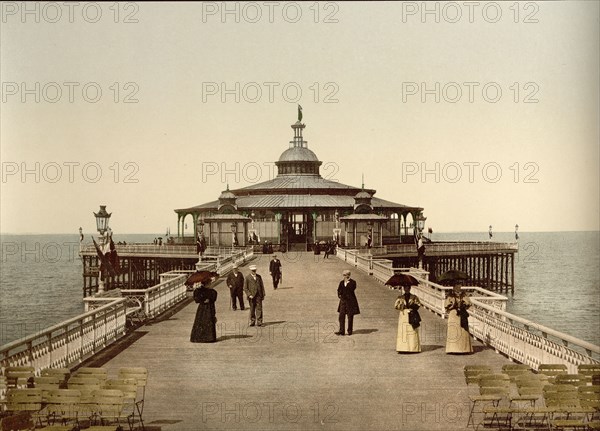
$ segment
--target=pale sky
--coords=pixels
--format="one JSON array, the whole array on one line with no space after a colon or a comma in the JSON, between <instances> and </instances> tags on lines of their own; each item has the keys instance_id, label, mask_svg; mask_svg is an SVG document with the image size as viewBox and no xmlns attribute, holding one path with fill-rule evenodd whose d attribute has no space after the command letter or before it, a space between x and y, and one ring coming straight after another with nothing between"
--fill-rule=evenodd
<instances>
[{"instance_id":1,"label":"pale sky","mask_svg":"<svg viewBox=\"0 0 600 431\"><path fill-rule=\"evenodd\" d=\"M80 225L87 234L95 230L94 211L107 204L114 233L163 233L167 227L177 232L175 209L215 200L228 184L233 189L272 179L274 162L289 145L299 103L303 107L306 141L322 162L322 176L359 187L363 173L366 187L377 190L376 197L426 209L427 224L437 232L468 231L512 231L517 222L521 231L600 230L599 123L599 2L479 3L471 9L463 3L386 2L382 3L278 3L270 10L267 3L150 3L100 4L36 3L2 2L0 53L2 90L0 122L1 190L0 233L76 233Z\"/></svg>"}]
</instances>

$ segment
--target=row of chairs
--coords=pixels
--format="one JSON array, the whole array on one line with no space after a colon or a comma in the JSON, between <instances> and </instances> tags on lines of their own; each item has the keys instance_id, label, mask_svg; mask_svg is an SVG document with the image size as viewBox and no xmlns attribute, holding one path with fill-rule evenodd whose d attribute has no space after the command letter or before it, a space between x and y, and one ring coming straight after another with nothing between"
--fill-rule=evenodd
<instances>
[{"instance_id":1,"label":"row of chairs","mask_svg":"<svg viewBox=\"0 0 600 431\"><path fill-rule=\"evenodd\" d=\"M502 373L495 372L487 365L465 366L464 372L467 385L477 385L478 393L470 396L471 407L467 426L475 426L474 414L483 414L483 420L479 425L487 427L514 429L516 425L526 424L527 428L564 429L592 429L600 423L600 384L592 385L600 370L597 366L580 366L577 374L568 374L565 365L550 364L540 367L537 374L529 367L522 364L507 364L502 367ZM519 415L523 416L520 420L514 421ZM484 406L478 411L478 406Z\"/></svg>"},{"instance_id":2,"label":"row of chairs","mask_svg":"<svg viewBox=\"0 0 600 431\"><path fill-rule=\"evenodd\" d=\"M51 389L43 394L41 389L31 388L10 388L7 393L7 410L12 414L29 413L36 424L40 426L42 430L58 429L67 431L79 426L81 421L88 418L92 424L108 425L114 423L119 427L123 423L127 422L129 429L133 431L134 419L134 412L125 410L125 397L123 392L119 390L94 390L90 396L84 398L79 390L69 389Z\"/></svg>"},{"instance_id":3,"label":"row of chairs","mask_svg":"<svg viewBox=\"0 0 600 431\"><path fill-rule=\"evenodd\" d=\"M600 384L600 364L582 364L577 367L577 375L581 376L579 382L576 382L576 385L587 384ZM554 383L559 376L561 376L560 380L568 379L563 375L568 375L568 370L565 364L541 364L538 368L537 373L545 377L549 383ZM477 382L478 375L483 373L490 374L496 372L486 365L468 365L464 367L464 373L467 385ZM518 376L524 373L535 373L532 368L524 364L505 364L502 368L502 373L508 374L512 382ZM595 377L596 382L593 381ZM574 376L574 374L569 375Z\"/></svg>"},{"instance_id":4,"label":"row of chairs","mask_svg":"<svg viewBox=\"0 0 600 431\"><path fill-rule=\"evenodd\" d=\"M9 382L4 403L6 413L30 412L40 426L44 419L49 426L55 426L56 422L61 422L64 426L72 420L76 425L80 419L88 418L93 422L99 422L116 421L118 425L121 420L127 419L130 429L132 429L137 415L141 429L144 430L143 413L146 387L148 379L147 369L142 367L123 367L119 369L117 378L109 378L106 368L96 367L81 367L72 374L69 369L55 369L43 370L40 376L31 376L32 370L19 366L20 370L6 370L5 376ZM20 373L17 377L16 372Z\"/></svg>"}]
</instances>

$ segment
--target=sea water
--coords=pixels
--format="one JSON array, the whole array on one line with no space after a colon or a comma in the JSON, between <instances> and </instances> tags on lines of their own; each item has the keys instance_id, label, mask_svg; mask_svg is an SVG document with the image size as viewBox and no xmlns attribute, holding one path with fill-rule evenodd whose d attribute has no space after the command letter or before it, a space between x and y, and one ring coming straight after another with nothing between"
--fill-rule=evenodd
<instances>
[{"instance_id":1,"label":"sea water","mask_svg":"<svg viewBox=\"0 0 600 431\"><path fill-rule=\"evenodd\" d=\"M588 232L566 232L520 233L517 241L514 233L494 233L491 240L502 242L518 242L520 251L515 257L515 295L508 294L507 311L546 326L595 344L600 344L600 242L600 231ZM0 263L0 345L42 330L48 326L62 322L83 312L83 290L82 263L79 257L79 235L0 235L1 250ZM489 241L488 232L468 233L434 233L430 236L433 241ZM130 243L152 243L155 236L144 234L132 234L115 237L118 241Z\"/></svg>"}]
</instances>

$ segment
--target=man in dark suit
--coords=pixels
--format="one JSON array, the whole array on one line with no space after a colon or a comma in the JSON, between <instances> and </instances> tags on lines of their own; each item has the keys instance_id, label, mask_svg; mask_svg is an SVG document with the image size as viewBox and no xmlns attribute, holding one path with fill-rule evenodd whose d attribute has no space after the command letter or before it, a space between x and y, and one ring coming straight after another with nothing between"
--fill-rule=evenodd
<instances>
[{"instance_id":1,"label":"man in dark suit","mask_svg":"<svg viewBox=\"0 0 600 431\"><path fill-rule=\"evenodd\" d=\"M278 255L273 255L269 267L270 275L272 276L273 284L273 288L276 290L281 279L282 271L281 273L281 268L282 266L280 261L277 256Z\"/></svg>"},{"instance_id":2,"label":"man in dark suit","mask_svg":"<svg viewBox=\"0 0 600 431\"><path fill-rule=\"evenodd\" d=\"M232 272L230 272L227 278L226 283L230 290L231 301L231 305L233 310L237 310L237 302L239 302L241 311L245 309L243 298L244 276L239 270L237 266L234 266Z\"/></svg>"},{"instance_id":3,"label":"man in dark suit","mask_svg":"<svg viewBox=\"0 0 600 431\"><path fill-rule=\"evenodd\" d=\"M352 336L353 328L353 319L354 315L360 314L358 302L354 290L355 292L357 286L355 280L350 278L351 274L350 270L344 270L342 274L343 278L340 282L337 290L338 298L340 299L338 307L339 319L339 331L334 334L339 335L345 335L345 333ZM348 325L347 332L345 332L345 326L346 314L348 317Z\"/></svg>"},{"instance_id":4,"label":"man in dark suit","mask_svg":"<svg viewBox=\"0 0 600 431\"><path fill-rule=\"evenodd\" d=\"M256 265L250 265L250 274L245 277L244 282L244 287L243 289L248 299L250 306L250 326L262 326L263 320L262 302L266 295L262 279L262 277L256 273L257 268Z\"/></svg>"}]
</instances>

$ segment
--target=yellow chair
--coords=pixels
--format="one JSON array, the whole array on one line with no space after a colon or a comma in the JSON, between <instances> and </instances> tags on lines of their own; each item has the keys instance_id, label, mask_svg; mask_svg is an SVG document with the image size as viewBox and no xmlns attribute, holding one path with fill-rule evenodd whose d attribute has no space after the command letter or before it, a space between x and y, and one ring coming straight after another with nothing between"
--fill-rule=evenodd
<instances>
[{"instance_id":1,"label":"yellow chair","mask_svg":"<svg viewBox=\"0 0 600 431\"><path fill-rule=\"evenodd\" d=\"M512 382L515 382L516 377L520 376L524 374L533 374L533 370L528 366L524 364L506 364L502 366L502 373L507 374Z\"/></svg>"},{"instance_id":2,"label":"yellow chair","mask_svg":"<svg viewBox=\"0 0 600 431\"><path fill-rule=\"evenodd\" d=\"M463 367L463 372L465 377L465 381L467 385L473 384L477 384L479 380L479 376L482 374L492 374L492 367L485 365L467 365Z\"/></svg>"},{"instance_id":3,"label":"yellow chair","mask_svg":"<svg viewBox=\"0 0 600 431\"><path fill-rule=\"evenodd\" d=\"M572 385L577 387L581 386L585 386L587 383L587 379L585 375L579 374L560 374L555 377L555 384L565 384Z\"/></svg>"},{"instance_id":4,"label":"yellow chair","mask_svg":"<svg viewBox=\"0 0 600 431\"><path fill-rule=\"evenodd\" d=\"M129 426L130 430L133 430L132 414L124 413L124 401L123 392L119 390L107 389L101 389L93 392L93 414L91 418L94 422L99 421L101 426L106 424L109 425L114 422L119 426L123 420L126 420Z\"/></svg>"},{"instance_id":5,"label":"yellow chair","mask_svg":"<svg viewBox=\"0 0 600 431\"><path fill-rule=\"evenodd\" d=\"M135 379L137 383L136 409L142 429L144 431L143 414L146 387L148 382L148 370L144 367L121 367L118 374L120 379Z\"/></svg>"},{"instance_id":6,"label":"yellow chair","mask_svg":"<svg viewBox=\"0 0 600 431\"><path fill-rule=\"evenodd\" d=\"M76 426L78 424L79 416L81 409L80 405L81 397L81 391L74 389L50 389L47 395L45 412L47 416L47 420L48 424L52 423L54 425L58 420L64 425L72 421Z\"/></svg>"},{"instance_id":7,"label":"yellow chair","mask_svg":"<svg viewBox=\"0 0 600 431\"><path fill-rule=\"evenodd\" d=\"M81 391L81 404L91 403L92 393L96 390L101 389L103 382L99 379L95 377L84 377L73 375L75 376L70 377L67 383L68 389L75 389Z\"/></svg>"},{"instance_id":8,"label":"yellow chair","mask_svg":"<svg viewBox=\"0 0 600 431\"><path fill-rule=\"evenodd\" d=\"M34 367L30 366L15 366L13 367L6 367L4 372L7 382L7 388L26 388L28 380L34 377L35 373Z\"/></svg>"},{"instance_id":9,"label":"yellow chair","mask_svg":"<svg viewBox=\"0 0 600 431\"><path fill-rule=\"evenodd\" d=\"M91 377L96 378L102 381L107 380L108 376L107 369L100 367L81 367L74 372L72 376L85 377Z\"/></svg>"},{"instance_id":10,"label":"yellow chair","mask_svg":"<svg viewBox=\"0 0 600 431\"><path fill-rule=\"evenodd\" d=\"M7 380L5 376L4 375L0 375L0 399L3 399L8 388Z\"/></svg>"},{"instance_id":11,"label":"yellow chair","mask_svg":"<svg viewBox=\"0 0 600 431\"><path fill-rule=\"evenodd\" d=\"M510 392L510 379L508 375L500 373L502 374L480 374L478 383L479 387L479 395L474 395L468 396L471 402L471 406L467 426L471 425L475 426L475 422L474 416L480 413L484 413L484 407L488 405L492 407L498 407L501 401L509 396ZM497 421L500 419L494 414L491 421ZM481 410L477 410L478 405L482 406Z\"/></svg>"},{"instance_id":12,"label":"yellow chair","mask_svg":"<svg viewBox=\"0 0 600 431\"><path fill-rule=\"evenodd\" d=\"M536 402L543 397L543 387L548 383L542 379L538 375L531 373L528 373L517 376L515 379L515 383L517 388L517 395L510 395L510 406L514 404L521 405L518 403L528 403L530 407L535 407Z\"/></svg>"},{"instance_id":13,"label":"yellow chair","mask_svg":"<svg viewBox=\"0 0 600 431\"><path fill-rule=\"evenodd\" d=\"M71 374L69 368L48 368L41 371L40 375L44 377L53 376L58 377L59 379L60 388L66 388L66 384Z\"/></svg>"},{"instance_id":14,"label":"yellow chair","mask_svg":"<svg viewBox=\"0 0 600 431\"><path fill-rule=\"evenodd\" d=\"M600 386L589 386L581 386L578 388L578 392L580 404L582 408L588 408L594 410L591 412L590 419L591 421L600 420Z\"/></svg>"},{"instance_id":15,"label":"yellow chair","mask_svg":"<svg viewBox=\"0 0 600 431\"><path fill-rule=\"evenodd\" d=\"M103 389L107 389L120 390L123 394L123 401L124 411L130 411L132 414L132 420L134 420L136 411L137 389L137 380L133 379L109 379L103 384ZM142 423L140 418L140 424Z\"/></svg>"},{"instance_id":16,"label":"yellow chair","mask_svg":"<svg viewBox=\"0 0 600 431\"><path fill-rule=\"evenodd\" d=\"M567 368L565 364L541 364L538 368L538 372L547 376L550 383L554 383L555 377L560 374L567 374Z\"/></svg>"},{"instance_id":17,"label":"yellow chair","mask_svg":"<svg viewBox=\"0 0 600 431\"><path fill-rule=\"evenodd\" d=\"M580 374L586 376L587 381L588 385L592 383L593 376L595 375L600 377L600 364L580 364L577 371L579 375Z\"/></svg>"},{"instance_id":18,"label":"yellow chair","mask_svg":"<svg viewBox=\"0 0 600 431\"><path fill-rule=\"evenodd\" d=\"M7 390L6 401L6 412L12 414L27 413L35 420L36 418L41 426L41 417L40 413L43 407L42 404L42 390L33 388L11 388Z\"/></svg>"}]
</instances>

